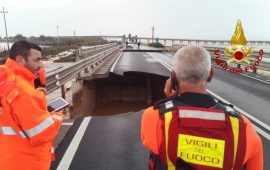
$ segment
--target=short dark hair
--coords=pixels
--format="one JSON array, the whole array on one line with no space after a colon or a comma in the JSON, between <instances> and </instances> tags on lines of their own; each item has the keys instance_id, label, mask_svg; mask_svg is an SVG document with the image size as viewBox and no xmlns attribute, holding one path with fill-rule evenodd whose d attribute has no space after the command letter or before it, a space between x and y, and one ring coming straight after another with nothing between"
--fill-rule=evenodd
<instances>
[{"instance_id":1,"label":"short dark hair","mask_svg":"<svg viewBox=\"0 0 270 170\"><path fill-rule=\"evenodd\" d=\"M20 55L24 57L26 60L30 54L30 49L34 49L39 51L42 52L42 48L37 45L33 43L23 40L22 41L18 41L13 44L9 52L9 58L13 59L14 61L18 55Z\"/></svg>"}]
</instances>

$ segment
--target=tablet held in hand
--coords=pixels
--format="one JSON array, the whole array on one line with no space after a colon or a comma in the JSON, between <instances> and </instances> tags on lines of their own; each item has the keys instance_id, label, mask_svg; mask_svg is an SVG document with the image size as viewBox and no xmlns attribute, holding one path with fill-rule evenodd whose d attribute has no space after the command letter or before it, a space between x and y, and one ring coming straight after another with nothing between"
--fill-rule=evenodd
<instances>
[{"instance_id":1,"label":"tablet held in hand","mask_svg":"<svg viewBox=\"0 0 270 170\"><path fill-rule=\"evenodd\" d=\"M60 110L70 105L69 104L67 101L60 97L61 98L57 98L47 103L47 110L50 112L55 112Z\"/></svg>"}]
</instances>

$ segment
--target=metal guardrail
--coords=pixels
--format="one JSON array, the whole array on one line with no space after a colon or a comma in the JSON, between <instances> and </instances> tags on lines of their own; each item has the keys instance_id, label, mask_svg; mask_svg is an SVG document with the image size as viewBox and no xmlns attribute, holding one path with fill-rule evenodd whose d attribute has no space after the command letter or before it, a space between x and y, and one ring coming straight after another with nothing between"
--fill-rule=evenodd
<instances>
[{"instance_id":1,"label":"metal guardrail","mask_svg":"<svg viewBox=\"0 0 270 170\"><path fill-rule=\"evenodd\" d=\"M220 55L221 57L219 58L221 61L226 63L227 60L231 58L231 57L225 55L224 52L225 48L209 47L205 47L209 52L212 58L213 61L214 59L215 61L216 57L214 53L215 50L218 49L220 50ZM257 73L257 69L263 70L266 71L270 71L270 62L261 60L259 64L259 66L258 64L254 70L253 68L253 72L256 73ZM254 51L252 56L248 57L252 64L256 61L258 60L259 51ZM246 63L243 62L239 63L233 63L237 66L234 68L241 68L241 66L251 66ZM264 52L263 57L264 58L268 58L270 61L270 53ZM229 65L232 66L232 64Z\"/></svg>"},{"instance_id":2,"label":"metal guardrail","mask_svg":"<svg viewBox=\"0 0 270 170\"><path fill-rule=\"evenodd\" d=\"M79 48L78 51L79 56L89 55L90 53L95 52L99 50L103 50L107 48L109 48L116 45L116 43L111 43L109 44L105 44L101 45L93 46L87 48L81 49L83 48Z\"/></svg>"},{"instance_id":3,"label":"metal guardrail","mask_svg":"<svg viewBox=\"0 0 270 170\"><path fill-rule=\"evenodd\" d=\"M253 71L255 73L257 73L257 69L265 71L270 71L270 52L264 52L263 57L263 58ZM223 47L217 47L203 46L210 54L212 59L215 62L216 57L214 53L216 49L219 49L219 52L221 56L219 59L220 60L223 62L225 62L229 59L232 57L230 57L225 55L224 52L225 48ZM253 51L253 55L250 57L248 57L249 60L254 61L256 62L258 59L259 51ZM235 63L229 64L229 66L234 67L235 64L237 66L234 68L240 68L244 66L251 66L245 63L241 62L242 63ZM173 50L177 50L187 45L182 45L180 46ZM268 60L263 60L266 58ZM169 51L168 49L167 51ZM254 64L253 62L252 64Z\"/></svg>"},{"instance_id":4,"label":"metal guardrail","mask_svg":"<svg viewBox=\"0 0 270 170\"><path fill-rule=\"evenodd\" d=\"M97 54L91 55L88 56L88 57L76 62L73 64L69 66L64 67L58 70L53 71L46 75L47 80L46 85L47 93L50 93L64 85L64 84L80 74L83 70L89 71L90 68L98 67L105 59L107 57L111 54L119 50L119 46L118 45L114 43L115 44L109 44L103 45L96 47L90 48L93 50L85 49L81 49L85 56L86 55L94 51L103 49L105 50Z\"/></svg>"},{"instance_id":5,"label":"metal guardrail","mask_svg":"<svg viewBox=\"0 0 270 170\"><path fill-rule=\"evenodd\" d=\"M204 48L208 49L206 50L211 50L211 52L214 52L214 50L218 49L221 51L219 52L224 52L225 48L223 47L214 47L204 46ZM269 58L270 58L270 52L264 52L264 57ZM255 53L256 54L260 53L258 52L260 51L253 51L253 55Z\"/></svg>"},{"instance_id":6,"label":"metal guardrail","mask_svg":"<svg viewBox=\"0 0 270 170\"><path fill-rule=\"evenodd\" d=\"M260 64L255 67L257 68L252 71L255 73L256 73L257 69L263 70L266 71L270 71L270 63L268 62L264 62L262 61L259 63ZM224 54L220 54L221 56L221 58L219 58L222 62L226 63L227 60L232 58L228 56L227 56ZM240 63L232 63L237 65L236 68L240 68L242 66L251 66L246 63L242 62ZM217 59L216 58L214 53L210 52L212 59L213 60ZM258 60L254 58L253 58L248 58L253 64L255 60L256 61ZM256 57L258 57L257 55Z\"/></svg>"}]
</instances>

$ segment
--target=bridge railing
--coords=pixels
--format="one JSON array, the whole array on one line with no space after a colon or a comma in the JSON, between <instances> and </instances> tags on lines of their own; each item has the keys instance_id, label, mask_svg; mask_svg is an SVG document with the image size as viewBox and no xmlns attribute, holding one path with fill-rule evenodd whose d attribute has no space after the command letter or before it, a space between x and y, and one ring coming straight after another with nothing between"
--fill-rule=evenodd
<instances>
[{"instance_id":1,"label":"bridge railing","mask_svg":"<svg viewBox=\"0 0 270 170\"><path fill-rule=\"evenodd\" d=\"M82 50L84 54L84 55L88 55L87 57L83 59L78 61L73 64L54 71L52 71L46 75L47 80L46 85L47 93L50 93L57 89L61 87L67 82L71 80L75 77L79 75L82 71L89 71L89 69L97 67L101 67L100 66L107 57L111 54L119 50L120 46L114 43L115 44L109 44L103 45L96 47L90 48L93 50L85 49L87 50ZM91 55L93 51L105 49L103 51L93 55Z\"/></svg>"},{"instance_id":2,"label":"bridge railing","mask_svg":"<svg viewBox=\"0 0 270 170\"><path fill-rule=\"evenodd\" d=\"M78 51L79 56L87 56L92 53L95 52L104 50L104 49L112 47L116 45L116 43L109 43L111 44L106 44L94 46L89 47L85 48L79 48Z\"/></svg>"},{"instance_id":3,"label":"bridge railing","mask_svg":"<svg viewBox=\"0 0 270 170\"><path fill-rule=\"evenodd\" d=\"M224 54L225 48L226 47L217 47L203 46L205 48L211 52L213 52L217 49L219 49L220 52ZM265 52L264 50L263 57L270 58L270 52ZM253 55L257 56L256 55L260 52L259 51L255 51L257 50L253 51Z\"/></svg>"},{"instance_id":4,"label":"bridge railing","mask_svg":"<svg viewBox=\"0 0 270 170\"><path fill-rule=\"evenodd\" d=\"M247 70L251 70L255 73L257 73L257 69L259 69L265 71L270 71L270 53L268 52L264 52L262 59L259 63L254 69L250 68ZM225 62L233 57L227 56L224 53L225 48L218 48L219 49L220 57L219 59L224 63L227 63ZM244 68L250 66L250 65L244 62L240 62L238 63L232 63L228 65L235 68ZM252 65L253 64L258 60L259 53L258 51L254 51L252 56L249 56L247 59L251 61ZM216 62L216 58L215 51L217 48L215 47L205 47L210 53L213 61Z\"/></svg>"}]
</instances>

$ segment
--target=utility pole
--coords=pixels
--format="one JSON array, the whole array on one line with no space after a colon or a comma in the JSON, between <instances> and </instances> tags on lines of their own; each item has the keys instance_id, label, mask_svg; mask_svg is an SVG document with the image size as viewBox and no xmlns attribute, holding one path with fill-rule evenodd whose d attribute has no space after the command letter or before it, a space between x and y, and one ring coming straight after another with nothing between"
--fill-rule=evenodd
<instances>
[{"instance_id":1,"label":"utility pole","mask_svg":"<svg viewBox=\"0 0 270 170\"><path fill-rule=\"evenodd\" d=\"M73 30L73 34L74 46L76 46L76 32L77 31Z\"/></svg>"},{"instance_id":2,"label":"utility pole","mask_svg":"<svg viewBox=\"0 0 270 170\"><path fill-rule=\"evenodd\" d=\"M59 28L58 30L59 26L60 25L56 25L57 30L58 42L58 48L59 46Z\"/></svg>"},{"instance_id":3,"label":"utility pole","mask_svg":"<svg viewBox=\"0 0 270 170\"><path fill-rule=\"evenodd\" d=\"M154 29L155 29L153 25L152 30L152 43L154 43Z\"/></svg>"},{"instance_id":4,"label":"utility pole","mask_svg":"<svg viewBox=\"0 0 270 170\"><path fill-rule=\"evenodd\" d=\"M5 11L3 6L2 9L4 11L0 11L0 13L3 13L5 26L6 38L7 46L9 52L9 43L7 31L6 21L5 17L5 13L8 13L8 11Z\"/></svg>"}]
</instances>

